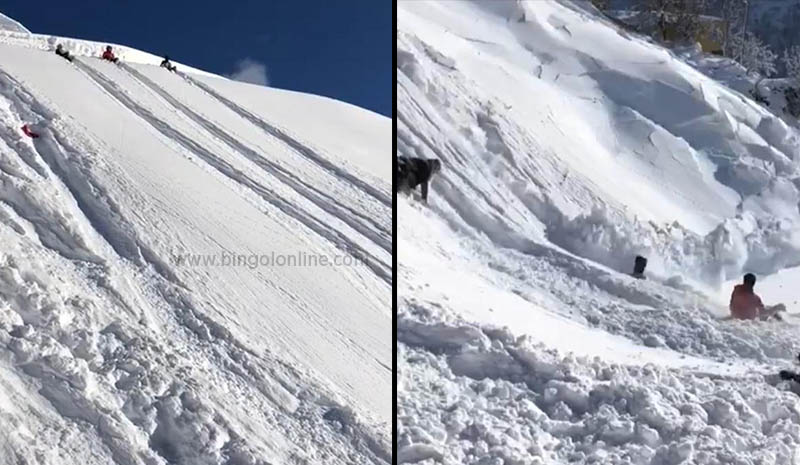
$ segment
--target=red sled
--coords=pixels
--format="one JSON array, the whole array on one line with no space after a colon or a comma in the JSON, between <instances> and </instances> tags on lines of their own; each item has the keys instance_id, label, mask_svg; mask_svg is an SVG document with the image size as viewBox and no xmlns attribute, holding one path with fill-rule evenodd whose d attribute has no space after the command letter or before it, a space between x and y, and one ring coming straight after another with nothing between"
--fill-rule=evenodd
<instances>
[{"instance_id":1,"label":"red sled","mask_svg":"<svg viewBox=\"0 0 800 465\"><path fill-rule=\"evenodd\" d=\"M37 138L40 136L31 130L27 124L22 127L22 129L23 133L32 138Z\"/></svg>"}]
</instances>

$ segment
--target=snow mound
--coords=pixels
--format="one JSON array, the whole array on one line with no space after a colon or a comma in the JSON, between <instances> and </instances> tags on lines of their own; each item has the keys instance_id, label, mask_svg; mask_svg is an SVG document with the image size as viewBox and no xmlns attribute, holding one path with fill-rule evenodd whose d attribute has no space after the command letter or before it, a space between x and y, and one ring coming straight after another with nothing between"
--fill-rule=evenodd
<instances>
[{"instance_id":1,"label":"snow mound","mask_svg":"<svg viewBox=\"0 0 800 465\"><path fill-rule=\"evenodd\" d=\"M458 346L440 344L437 335L457 329L430 331L426 346L400 344L398 352L398 463L417 463L427 459L466 464L488 463L543 464L549 463L660 464L700 463L707 464L771 462L785 464L794 463L795 446L800 440L795 393L777 391L770 383L785 391L789 385L758 374L727 376L673 370L653 365L635 367L613 364L597 358L566 356L525 338L515 338L506 331L468 327L460 330L475 335Z\"/></svg>"}]
</instances>

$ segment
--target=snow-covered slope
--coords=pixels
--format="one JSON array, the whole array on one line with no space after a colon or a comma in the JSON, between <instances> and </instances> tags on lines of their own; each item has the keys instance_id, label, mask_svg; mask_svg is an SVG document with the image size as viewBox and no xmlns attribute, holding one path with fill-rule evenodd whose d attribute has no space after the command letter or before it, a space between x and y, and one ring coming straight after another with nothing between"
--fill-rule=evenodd
<instances>
[{"instance_id":1,"label":"snow-covered slope","mask_svg":"<svg viewBox=\"0 0 800 465\"><path fill-rule=\"evenodd\" d=\"M30 34L30 31L25 28L22 24L11 18L0 13L0 31L6 32L10 32L22 34Z\"/></svg>"},{"instance_id":2,"label":"snow-covered slope","mask_svg":"<svg viewBox=\"0 0 800 465\"><path fill-rule=\"evenodd\" d=\"M767 304L783 301L793 310L791 267L800 264L800 221L798 183L799 134L766 108L699 71L672 52L616 28L587 2L566 0L437 2L411 0L399 2L397 41L398 155L441 158L444 168L433 180L428 209L404 198L398 199L398 457L401 463L437 459L445 463L625 463L648 464L797 463L800 438L798 400L773 374L789 366L798 349L796 317L789 315L784 323L746 323L723 320L731 286L750 270L764 279L762 296ZM637 253L649 258L647 281L627 277Z\"/></svg>"},{"instance_id":3,"label":"snow-covered slope","mask_svg":"<svg viewBox=\"0 0 800 465\"><path fill-rule=\"evenodd\" d=\"M0 441L0 464L145 464L390 463L391 394L391 197L388 172L391 120L367 111L325 98L243 84L180 67L187 74L173 74L155 66L157 57L129 49L123 50L121 67L95 58L101 44L0 31ZM45 48L58 41L78 56L72 65ZM41 137L30 139L19 130L25 123Z\"/></svg>"}]
</instances>

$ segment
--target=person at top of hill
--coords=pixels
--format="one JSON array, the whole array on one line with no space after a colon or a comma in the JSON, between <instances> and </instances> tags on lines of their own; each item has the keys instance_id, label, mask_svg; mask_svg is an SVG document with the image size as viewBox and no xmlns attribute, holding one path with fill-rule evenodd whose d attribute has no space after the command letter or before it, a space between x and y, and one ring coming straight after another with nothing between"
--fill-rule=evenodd
<instances>
[{"instance_id":1,"label":"person at top of hill","mask_svg":"<svg viewBox=\"0 0 800 465\"><path fill-rule=\"evenodd\" d=\"M62 44L58 44L55 51L56 54L66 59L72 63L73 57L63 48Z\"/></svg>"},{"instance_id":2,"label":"person at top of hill","mask_svg":"<svg viewBox=\"0 0 800 465\"><path fill-rule=\"evenodd\" d=\"M175 72L176 70L176 66L171 63L168 56L166 55L165 55L163 60L160 65L160 66L165 68L170 71Z\"/></svg>"},{"instance_id":3,"label":"person at top of hill","mask_svg":"<svg viewBox=\"0 0 800 465\"><path fill-rule=\"evenodd\" d=\"M112 48L109 44L106 48L102 55L102 59L116 63L117 63L119 59L115 56L112 50Z\"/></svg>"},{"instance_id":4,"label":"person at top of hill","mask_svg":"<svg viewBox=\"0 0 800 465\"><path fill-rule=\"evenodd\" d=\"M415 158L401 156L397 158L397 166L393 183L394 192L407 193L419 186L421 186L422 201L427 204L428 184L433 175L441 169L441 162L437 159L433 159Z\"/></svg>"},{"instance_id":5,"label":"person at top of hill","mask_svg":"<svg viewBox=\"0 0 800 465\"><path fill-rule=\"evenodd\" d=\"M785 310L785 306L781 304L769 307L765 307L760 298L754 291L756 280L755 274L750 273L744 274L743 283L735 286L731 295L730 306L731 316L736 319L754 319L759 318L763 320L773 316L777 319L781 319L777 312Z\"/></svg>"}]
</instances>

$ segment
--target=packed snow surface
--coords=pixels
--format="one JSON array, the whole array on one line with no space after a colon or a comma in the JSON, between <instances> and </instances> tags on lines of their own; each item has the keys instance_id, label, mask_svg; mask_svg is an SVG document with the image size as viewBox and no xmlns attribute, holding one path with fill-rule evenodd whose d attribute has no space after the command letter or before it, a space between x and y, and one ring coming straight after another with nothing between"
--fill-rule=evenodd
<instances>
[{"instance_id":1,"label":"packed snow surface","mask_svg":"<svg viewBox=\"0 0 800 465\"><path fill-rule=\"evenodd\" d=\"M400 463L495 464L800 464L800 406L793 385L777 378L778 369L791 368L798 350L800 255L799 135L796 129L736 88L717 81L693 60L618 28L584 0L476 0L455 2L411 0L398 2L397 51L397 155L440 159L444 168L433 178L428 206L403 196L397 199L398 347L397 458ZM745 271L760 276L756 289L767 304L784 303L789 309L783 321L744 322L727 319L729 293ZM646 281L629 277L637 253L649 258Z\"/></svg>"},{"instance_id":2,"label":"packed snow surface","mask_svg":"<svg viewBox=\"0 0 800 465\"><path fill-rule=\"evenodd\" d=\"M238 83L180 66L177 75L158 67L158 57L125 47L120 66L96 58L103 44L0 30L0 464L238 465L391 463L391 369L392 205L389 176L391 120L331 99ZM76 57L73 64L53 54L54 43L64 43ZM30 139L20 130L25 123L39 137Z\"/></svg>"}]
</instances>

